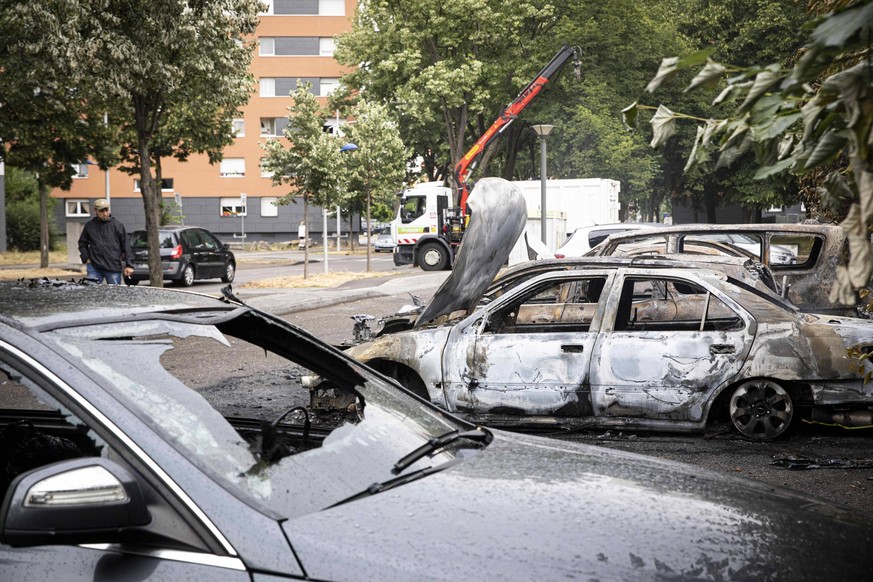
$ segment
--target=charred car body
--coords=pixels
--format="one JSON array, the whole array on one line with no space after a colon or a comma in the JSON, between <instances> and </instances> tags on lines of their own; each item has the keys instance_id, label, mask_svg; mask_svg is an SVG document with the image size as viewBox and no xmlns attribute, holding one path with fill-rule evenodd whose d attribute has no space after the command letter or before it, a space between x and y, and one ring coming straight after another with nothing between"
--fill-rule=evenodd
<instances>
[{"instance_id":1,"label":"charred car body","mask_svg":"<svg viewBox=\"0 0 873 582\"><path fill-rule=\"evenodd\" d=\"M847 255L847 242L844 230L838 225L808 224L728 224L708 225L692 224L673 226L613 235L589 252L588 256L637 256L645 254L723 254L735 256L750 256L770 267L780 284L784 283L786 297L803 311L853 316L869 316L862 300L855 306L844 306L832 303L829 296L837 271L837 266L844 262Z\"/></svg>"},{"instance_id":2,"label":"charred car body","mask_svg":"<svg viewBox=\"0 0 873 582\"><path fill-rule=\"evenodd\" d=\"M584 268L555 268L554 262L534 263L517 269L504 288L496 282L493 295L477 308L486 285L474 270L469 281L458 267L416 319L411 330L387 333L351 348L346 353L394 377L429 401L476 422L505 427L555 426L570 427L598 426L677 431L703 431L709 423L724 418L749 439L770 440L783 434L797 415L835 422L873 423L873 384L863 380L873 369L866 356L873 348L873 324L867 320L802 313L755 278L696 265L679 266L679 261L635 259L593 261ZM321 406L343 405L316 389L312 401ZM487 207L497 215L507 204ZM493 251L484 256L501 261ZM484 243L477 250L494 248Z\"/></svg>"},{"instance_id":3,"label":"charred car body","mask_svg":"<svg viewBox=\"0 0 873 582\"><path fill-rule=\"evenodd\" d=\"M172 580L455 580L469 578L520 580L586 577L611 580L676 579L863 579L873 567L873 518L811 497L675 463L579 444L477 428L413 397L400 387L292 325L234 301L166 289L84 285L0 285L0 423L4 499L0 513L0 560L5 578L18 581L45 580L48 572L62 572L64 581L129 579ZM224 364L244 382L261 364L248 358L278 358L277 366L291 377L306 369L355 397L355 414L341 425L324 426L295 404L290 383L275 414L267 419L240 418L240 404L217 410L213 401L218 385L201 385L205 372L191 369L184 354L213 352L215 365ZM255 382L245 401L258 400L268 385Z\"/></svg>"}]
</instances>

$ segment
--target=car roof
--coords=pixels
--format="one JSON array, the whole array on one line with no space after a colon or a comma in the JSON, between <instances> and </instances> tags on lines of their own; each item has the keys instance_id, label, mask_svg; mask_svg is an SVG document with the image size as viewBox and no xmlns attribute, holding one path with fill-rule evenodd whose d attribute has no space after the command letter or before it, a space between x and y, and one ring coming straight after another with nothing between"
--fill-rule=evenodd
<instances>
[{"instance_id":1,"label":"car roof","mask_svg":"<svg viewBox=\"0 0 873 582\"><path fill-rule=\"evenodd\" d=\"M211 296L187 291L140 286L135 287L102 285L85 282L68 282L44 279L27 281L0 281L0 319L19 326L42 328L60 327L71 324L83 324L89 321L121 319L133 319L145 313L161 313L206 310L228 311L240 307Z\"/></svg>"},{"instance_id":2,"label":"car roof","mask_svg":"<svg viewBox=\"0 0 873 582\"><path fill-rule=\"evenodd\" d=\"M694 223L692 224L673 225L614 234L610 236L609 241L623 240L648 235L665 235L691 233L722 233L741 232L756 233L767 232L800 233L810 233L829 234L843 231L839 225L821 224L785 224L781 223L759 224L706 224Z\"/></svg>"}]
</instances>

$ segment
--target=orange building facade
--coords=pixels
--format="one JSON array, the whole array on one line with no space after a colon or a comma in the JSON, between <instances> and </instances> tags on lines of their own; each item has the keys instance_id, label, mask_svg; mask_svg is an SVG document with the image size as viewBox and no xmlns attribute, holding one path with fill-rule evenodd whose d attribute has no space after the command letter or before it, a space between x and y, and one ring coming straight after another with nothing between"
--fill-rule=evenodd
<instances>
[{"instance_id":1,"label":"orange building facade","mask_svg":"<svg viewBox=\"0 0 873 582\"><path fill-rule=\"evenodd\" d=\"M251 71L257 85L240 118L234 119L235 143L224 149L222 164L210 165L206 156L192 156L185 164L171 159L163 160L163 197L184 224L202 226L218 234L225 242L296 241L299 223L303 218L303 203L278 206L273 202L290 191L288 186L273 186L270 177L261 173L260 162L265 153L260 144L283 133L290 104L289 93L299 80L311 83L314 95L324 98L338 86L340 76L347 70L333 59L334 37L350 29L357 0L268 0L269 10L261 14ZM112 213L130 231L144 227L145 222L138 177L115 170L103 172L94 165L82 163L70 191L55 190L51 195L60 201L56 209L56 219L61 232L65 232L69 249L73 252L83 224L93 215L92 204L97 198L110 198ZM307 218L311 237L320 237L323 222L321 208L312 207ZM360 222L343 217L343 230L358 230ZM341 120L329 118L323 120L327 129L332 130ZM335 218L329 230L336 232Z\"/></svg>"}]
</instances>

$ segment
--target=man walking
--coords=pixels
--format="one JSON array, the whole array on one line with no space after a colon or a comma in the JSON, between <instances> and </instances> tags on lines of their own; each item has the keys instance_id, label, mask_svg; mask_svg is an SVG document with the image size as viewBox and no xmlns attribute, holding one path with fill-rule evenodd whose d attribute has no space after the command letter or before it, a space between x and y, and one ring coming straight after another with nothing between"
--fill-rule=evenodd
<instances>
[{"instance_id":1,"label":"man walking","mask_svg":"<svg viewBox=\"0 0 873 582\"><path fill-rule=\"evenodd\" d=\"M105 280L107 284L117 285L121 283L122 273L126 276L133 274L132 253L124 225L110 215L109 202L105 199L98 199L94 204L96 216L86 223L78 242L78 246L82 262L86 265L87 273L86 278L101 283Z\"/></svg>"}]
</instances>

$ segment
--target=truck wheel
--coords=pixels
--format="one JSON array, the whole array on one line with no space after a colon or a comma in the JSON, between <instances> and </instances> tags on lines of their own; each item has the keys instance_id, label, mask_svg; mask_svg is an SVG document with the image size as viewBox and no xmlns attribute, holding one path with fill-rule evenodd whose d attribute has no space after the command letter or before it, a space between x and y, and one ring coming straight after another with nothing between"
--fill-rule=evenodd
<instances>
[{"instance_id":1,"label":"truck wheel","mask_svg":"<svg viewBox=\"0 0 873 582\"><path fill-rule=\"evenodd\" d=\"M449 259L448 252L443 246L438 243L433 242L422 245L418 254L418 261L419 265L423 271L438 271L446 269Z\"/></svg>"}]
</instances>

